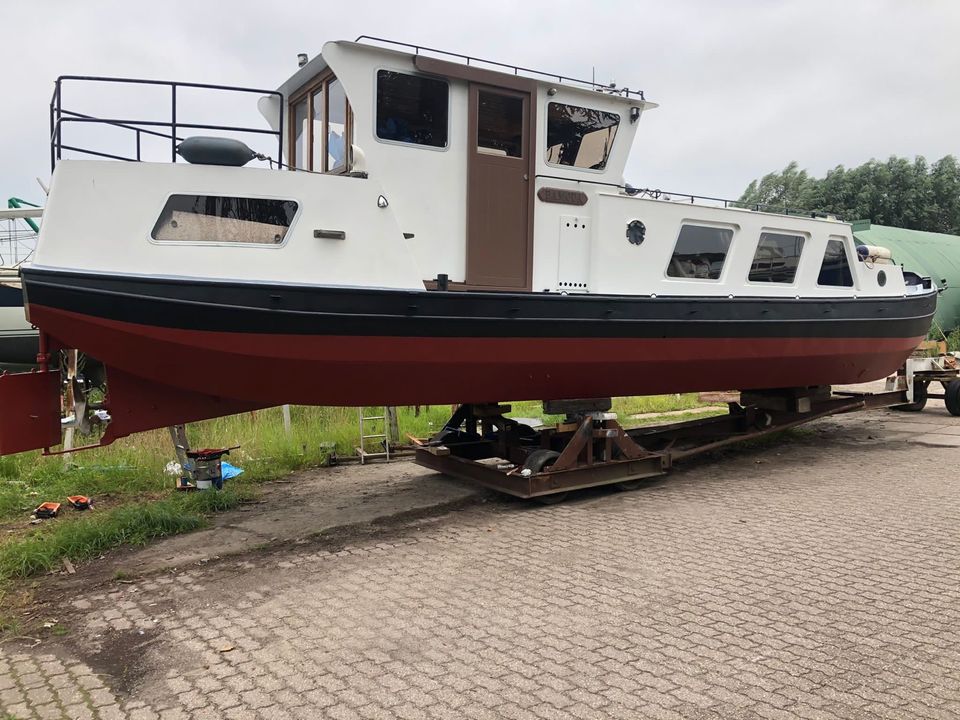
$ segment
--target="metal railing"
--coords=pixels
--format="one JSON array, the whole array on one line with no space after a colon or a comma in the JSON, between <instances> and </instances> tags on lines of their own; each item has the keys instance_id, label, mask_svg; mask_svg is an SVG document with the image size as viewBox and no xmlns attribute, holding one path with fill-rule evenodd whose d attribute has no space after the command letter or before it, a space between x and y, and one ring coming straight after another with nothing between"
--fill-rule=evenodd
<instances>
[{"instance_id":1,"label":"metal railing","mask_svg":"<svg viewBox=\"0 0 960 720\"><path fill-rule=\"evenodd\" d=\"M644 101L644 94L642 90L631 90L626 87L618 88L613 84L604 84L593 81L582 80L554 73L517 66L505 63L478 58L458 53L373 36L361 35L354 41L359 43L364 40L412 49L414 55L419 55L424 52L434 53L463 60L467 66L478 63L511 70L515 76L522 73L556 80L561 83L565 82L579 84L598 91L629 97L636 97Z\"/></svg>"},{"instance_id":2,"label":"metal railing","mask_svg":"<svg viewBox=\"0 0 960 720\"><path fill-rule=\"evenodd\" d=\"M171 162L177 162L177 146L184 138L178 135L179 130L205 130L248 133L275 136L277 140L277 164L282 166L283 152L284 96L280 91L212 84L96 76L81 76L65 75L57 78L50 104L50 134L51 172L65 150L93 156L126 161L141 161L142 135L169 139ZM170 120L162 121L98 117L63 108L64 84L81 82L94 83L111 83L133 85L166 87L170 89ZM276 96L279 100L279 130L249 127L185 122L178 116L177 93L179 88L185 88ZM111 126L129 130L134 133L134 150L133 157L119 155L63 143L64 126L70 123L87 123ZM169 133L159 131L162 127L168 129Z\"/></svg>"},{"instance_id":3,"label":"metal railing","mask_svg":"<svg viewBox=\"0 0 960 720\"><path fill-rule=\"evenodd\" d=\"M824 211L795 208L789 206L760 203L752 203L729 199L685 193L677 193L656 189L634 187L628 184L622 184L579 178L541 174L537 174L537 178L549 179L604 186L618 189L631 197L644 197L672 202L688 202L693 205L700 201L722 204L723 208L743 209L792 216L798 216L814 218L830 218L838 220L843 220L838 215Z\"/></svg>"}]
</instances>

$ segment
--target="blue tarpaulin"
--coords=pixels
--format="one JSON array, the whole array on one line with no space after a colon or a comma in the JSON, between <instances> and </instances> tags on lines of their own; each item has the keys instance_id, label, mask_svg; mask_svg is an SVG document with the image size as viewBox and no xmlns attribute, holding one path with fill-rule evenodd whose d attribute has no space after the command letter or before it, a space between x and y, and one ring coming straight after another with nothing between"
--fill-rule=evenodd
<instances>
[{"instance_id":1,"label":"blue tarpaulin","mask_svg":"<svg viewBox=\"0 0 960 720\"><path fill-rule=\"evenodd\" d=\"M244 472L241 468L235 466L225 461L221 461L221 473L223 481L232 479L240 475Z\"/></svg>"}]
</instances>

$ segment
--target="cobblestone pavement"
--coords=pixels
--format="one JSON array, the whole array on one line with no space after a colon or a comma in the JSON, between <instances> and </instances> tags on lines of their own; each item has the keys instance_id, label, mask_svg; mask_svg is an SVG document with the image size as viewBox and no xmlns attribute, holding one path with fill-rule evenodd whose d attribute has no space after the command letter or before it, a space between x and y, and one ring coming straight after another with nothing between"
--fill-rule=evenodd
<instances>
[{"instance_id":1,"label":"cobblestone pavement","mask_svg":"<svg viewBox=\"0 0 960 720\"><path fill-rule=\"evenodd\" d=\"M778 444L738 451L679 470L670 479L633 492L592 492L555 507L496 501L342 540L330 539L218 562L77 594L62 611L75 630L59 641L0 647L0 712L18 718L700 718L956 718L960 712L960 519L955 446L960 427L940 407L918 416L858 415L821 423ZM925 423L947 440L927 446L907 441Z\"/></svg>"}]
</instances>

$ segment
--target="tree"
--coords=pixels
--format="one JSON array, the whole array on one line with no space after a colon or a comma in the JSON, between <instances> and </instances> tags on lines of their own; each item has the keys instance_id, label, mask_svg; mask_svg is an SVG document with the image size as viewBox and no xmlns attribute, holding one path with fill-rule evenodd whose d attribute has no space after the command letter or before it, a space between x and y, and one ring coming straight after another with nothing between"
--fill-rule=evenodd
<instances>
[{"instance_id":1,"label":"tree","mask_svg":"<svg viewBox=\"0 0 960 720\"><path fill-rule=\"evenodd\" d=\"M820 211L837 215L847 220L868 219L878 224L943 233L960 234L960 164L954 156L948 154L930 166L921 155L913 160L892 156L885 162L871 160L858 167L849 169L838 165L819 179L811 177L793 161L781 172L769 174L750 183L738 201L743 207L758 207L762 209L796 211Z\"/></svg>"},{"instance_id":2,"label":"tree","mask_svg":"<svg viewBox=\"0 0 960 720\"><path fill-rule=\"evenodd\" d=\"M792 161L781 173L771 173L766 175L761 179L752 181L740 198L740 202L747 206L769 206L773 208L805 208L805 200L809 193L812 180L807 174L805 170L799 170L797 161Z\"/></svg>"}]
</instances>

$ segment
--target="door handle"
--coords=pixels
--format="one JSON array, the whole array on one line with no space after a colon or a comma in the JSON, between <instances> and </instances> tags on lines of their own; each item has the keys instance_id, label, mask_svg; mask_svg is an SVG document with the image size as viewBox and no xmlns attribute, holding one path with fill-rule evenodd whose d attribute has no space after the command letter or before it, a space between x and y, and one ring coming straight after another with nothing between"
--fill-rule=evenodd
<instances>
[{"instance_id":1,"label":"door handle","mask_svg":"<svg viewBox=\"0 0 960 720\"><path fill-rule=\"evenodd\" d=\"M340 230L336 230L314 229L314 237L317 238L334 239L343 240L346 236L345 231Z\"/></svg>"}]
</instances>

